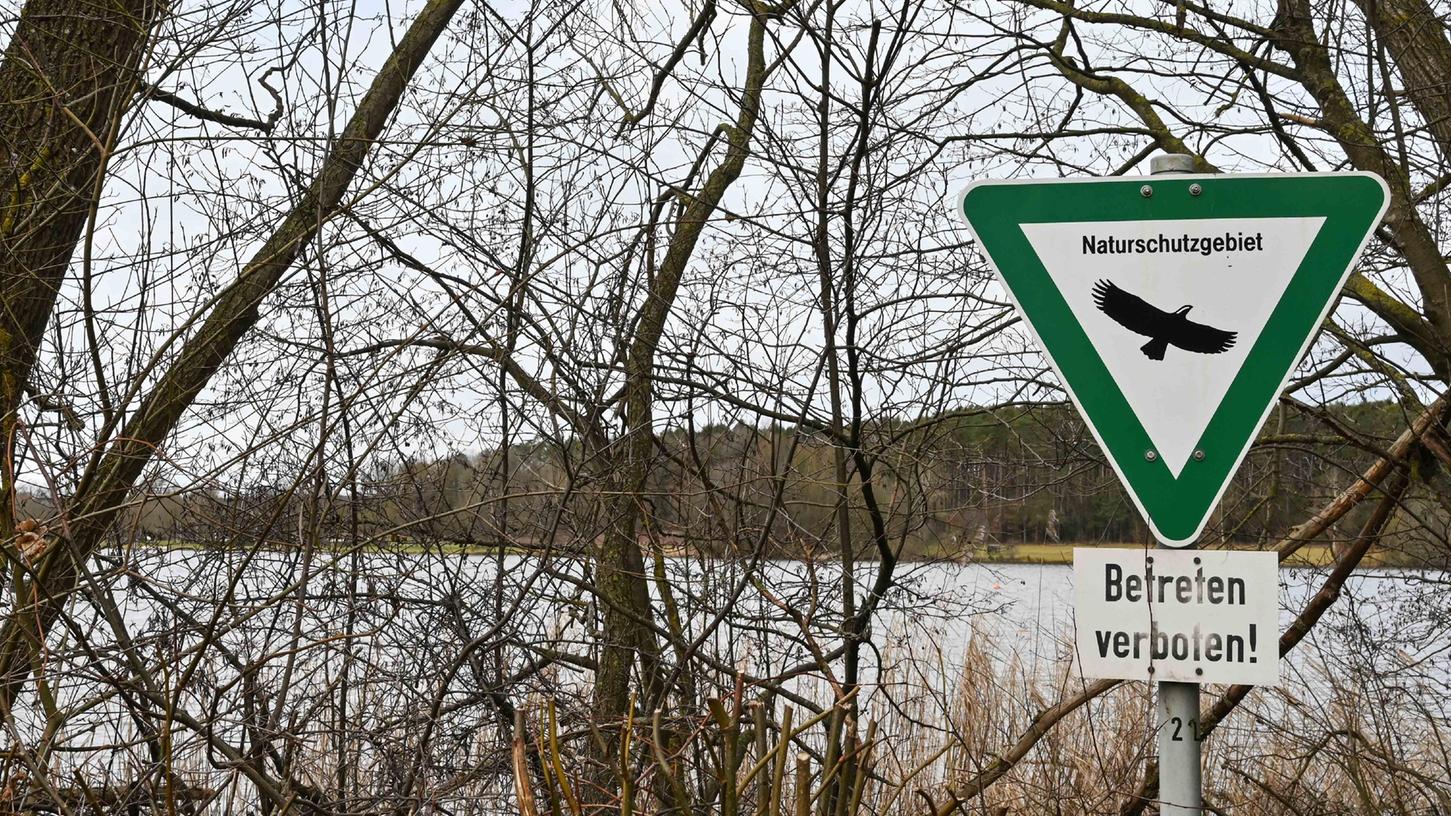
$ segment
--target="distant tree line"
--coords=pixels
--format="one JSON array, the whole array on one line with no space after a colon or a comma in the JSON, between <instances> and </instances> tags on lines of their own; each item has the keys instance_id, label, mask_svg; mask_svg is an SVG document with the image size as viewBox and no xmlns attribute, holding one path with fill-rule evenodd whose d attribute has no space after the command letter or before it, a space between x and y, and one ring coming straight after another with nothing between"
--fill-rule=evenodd
<instances>
[{"instance_id":1,"label":"distant tree line","mask_svg":"<svg viewBox=\"0 0 1451 816\"><path fill-rule=\"evenodd\" d=\"M904 446L919 452L912 461L899 461L882 477L883 490L894 499L886 518L904 559L964 558L1013 544L1150 543L1150 533L1078 415L1065 403L960 410L925 422L886 422L869 429L875 438L914 437ZM580 518L588 494L569 491L569 462L578 445L540 441L511 445L508 529L500 529L493 508L504 497L488 464L502 459L498 450L381 466L359 482L355 509L347 499L335 503L324 527L342 540L353 509L373 544L433 545L584 553L587 531L576 523L550 524L567 504L573 511L562 518ZM772 457L794 440L798 447L782 488L778 531L768 543L773 557L829 555L829 542L810 532L828 529L833 506L830 442L777 425L755 426L739 423L662 431L657 441L664 464L651 473L645 493L649 508L640 536L653 537L665 552L730 554L731 547L698 522L711 513L709 492L732 483L742 499L731 507L749 529L762 529L773 485ZM1395 401L1373 401L1316 408L1287 404L1277 407L1205 530L1206 544L1267 545L1349 485L1406 419ZM139 508L132 530L152 541L203 545L265 537L279 547L297 544L286 525L263 531L245 521L296 512L305 498L279 484L159 495ZM1451 514L1431 492L1407 499L1418 524L1388 533L1380 546L1404 550L1405 559L1424 564L1445 564L1444 550L1427 530L1446 531ZM869 522L860 507L852 507L852 523L866 539ZM1356 530L1368 508L1349 512L1338 527Z\"/></svg>"}]
</instances>

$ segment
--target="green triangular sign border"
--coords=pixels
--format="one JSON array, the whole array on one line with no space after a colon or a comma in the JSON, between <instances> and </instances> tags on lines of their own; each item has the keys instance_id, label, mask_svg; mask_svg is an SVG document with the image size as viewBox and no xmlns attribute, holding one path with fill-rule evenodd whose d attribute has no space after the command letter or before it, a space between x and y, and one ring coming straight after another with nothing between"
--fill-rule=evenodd
<instances>
[{"instance_id":1,"label":"green triangular sign border","mask_svg":"<svg viewBox=\"0 0 1451 816\"><path fill-rule=\"evenodd\" d=\"M1101 178L975 182L958 197L958 208L1024 320L1157 539L1168 546L1188 546L1197 539L1301 357L1305 353L1385 211L1390 194L1381 178L1367 172L1257 175L1161 175L1122 179ZM1160 456L1151 462L1144 454L1155 446L1021 229L1021 224L1278 217L1324 217L1324 222L1201 437L1198 448L1208 455L1187 463L1176 480ZM1198 196L1188 193L1194 183L1202 188ZM1151 197L1141 194L1144 184L1153 188Z\"/></svg>"}]
</instances>

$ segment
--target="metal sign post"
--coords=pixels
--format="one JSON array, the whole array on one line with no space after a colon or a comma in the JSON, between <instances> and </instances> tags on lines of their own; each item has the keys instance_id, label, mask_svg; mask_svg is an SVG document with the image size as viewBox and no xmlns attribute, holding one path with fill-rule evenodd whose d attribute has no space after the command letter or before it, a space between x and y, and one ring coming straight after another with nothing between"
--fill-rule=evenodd
<instances>
[{"instance_id":1,"label":"metal sign post","mask_svg":"<svg viewBox=\"0 0 1451 816\"><path fill-rule=\"evenodd\" d=\"M1198 684L1182 682L1159 682L1157 686L1159 785L1160 813L1164 816L1202 816L1201 744L1199 713Z\"/></svg>"},{"instance_id":2,"label":"metal sign post","mask_svg":"<svg viewBox=\"0 0 1451 816\"><path fill-rule=\"evenodd\" d=\"M1151 161L1152 179L1097 178L975 181L960 194L957 208L1107 459L1164 550L1075 550L1077 657L1083 675L1154 681L1156 690L1160 812L1166 816L1203 816L1199 683L1270 685L1278 681L1276 562L1273 554L1194 550L1201 532L1386 210L1390 194L1383 180L1369 173L1197 175L1190 156L1158 156Z\"/></svg>"},{"instance_id":3,"label":"metal sign post","mask_svg":"<svg viewBox=\"0 0 1451 816\"><path fill-rule=\"evenodd\" d=\"M1184 682L1158 682L1157 687L1157 744L1159 760L1159 792L1161 816L1202 816L1202 743L1199 722L1199 684ZM1150 175L1194 173L1194 162L1192 156L1170 154L1151 157Z\"/></svg>"}]
</instances>

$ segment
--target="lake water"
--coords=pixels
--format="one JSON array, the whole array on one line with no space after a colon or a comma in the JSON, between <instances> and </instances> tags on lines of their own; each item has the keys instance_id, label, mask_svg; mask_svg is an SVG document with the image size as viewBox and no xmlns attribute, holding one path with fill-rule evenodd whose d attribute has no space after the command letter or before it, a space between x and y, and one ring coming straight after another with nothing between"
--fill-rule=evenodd
<instances>
[{"instance_id":1,"label":"lake water","mask_svg":"<svg viewBox=\"0 0 1451 816\"><path fill-rule=\"evenodd\" d=\"M76 629L88 638L83 650L71 639L58 641L47 665L62 707L73 707L60 736L63 762L119 778L139 759L142 748L108 749L135 734L110 678L127 676L134 665L119 645L126 641L150 668L149 682L178 709L218 723L210 737L243 746L261 731L300 749L334 750L333 733L369 734L376 743L357 750L384 763L392 745L409 745L427 724L437 756L471 756L485 750L497 716L478 689L499 687L515 704L535 710L550 698L567 714L587 714L586 674L566 661L503 683L546 653L589 657L597 636L580 562L410 553L365 554L133 550L103 554L97 562L97 584L106 583L119 616L108 619L95 594L75 606ZM990 665L996 682L1048 700L1081 681L1072 672L1072 568L1054 565L903 564L871 632L874 646L863 653L866 710L887 717L908 700L945 707L972 651ZM1281 689L1251 699L1259 712L1292 727L1319 728L1350 690L1373 705L1403 707L1403 716L1428 739L1451 735L1451 615L1444 573L1372 570L1353 577L1339 601L1283 666ZM766 677L806 665L786 686L798 695L829 704L833 677L811 666L812 655L839 645L839 573L832 562L771 561L755 566L723 559L675 558L665 562L683 633L709 661L724 695L731 669ZM1281 570L1281 623L1291 620L1324 580L1325 570ZM215 775L215 746L194 733L181 739L199 776ZM859 564L856 599L865 598L877 564ZM38 710L18 722L21 733L38 734ZM1228 727L1254 730L1252 717Z\"/></svg>"},{"instance_id":2,"label":"lake water","mask_svg":"<svg viewBox=\"0 0 1451 816\"><path fill-rule=\"evenodd\" d=\"M338 626L372 627L359 641L384 641L436 619L439 604L452 602L466 609L453 614L464 632L478 625L501 626L523 636L580 643L589 596L581 587L582 566L570 559L545 563L519 556L505 556L501 575L495 557L401 553L356 555L165 550L111 555L113 568L126 574L113 595L134 635L176 628L178 612L255 646L275 641L279 634L304 644L336 636ZM1067 565L909 563L898 565L896 581L873 625L873 634L889 652L935 655L945 668L957 664L974 636L988 639L991 652L1046 677L1071 657L1073 576ZM1291 675L1330 665L1370 670L1382 677L1445 682L1451 670L1451 579L1443 572L1368 569L1353 576L1316 631L1288 660ZM671 558L667 562L672 590L690 636L711 632L713 642L739 659L747 653L762 658L757 670L807 654L772 640L772 630L784 643L801 640L800 626L782 611L788 607L805 619L826 648L840 620L831 611L839 596L839 572L833 562L770 561L757 566L761 587L748 583L745 563L707 558ZM1325 569L1281 569L1281 626L1292 621L1324 580ZM866 596L877 564L858 564L857 600ZM724 597L736 597L730 614L721 613ZM491 612L508 614L509 621L491 620ZM265 648L252 659L266 660Z\"/></svg>"}]
</instances>

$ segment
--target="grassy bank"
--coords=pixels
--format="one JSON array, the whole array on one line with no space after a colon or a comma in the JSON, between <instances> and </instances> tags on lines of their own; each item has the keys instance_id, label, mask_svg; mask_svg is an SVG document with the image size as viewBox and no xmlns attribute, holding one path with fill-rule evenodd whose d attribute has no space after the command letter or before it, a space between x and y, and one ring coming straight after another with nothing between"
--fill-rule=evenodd
<instances>
[{"instance_id":1,"label":"grassy bank","mask_svg":"<svg viewBox=\"0 0 1451 816\"><path fill-rule=\"evenodd\" d=\"M1073 560L1073 550L1077 547L1111 547L1134 548L1142 546L1138 544L1117 543L1097 544L1064 544L1017 544L988 548L980 548L965 560L972 562L993 563L1055 564L1071 564ZM1334 555L1331 546L1327 544L1309 544L1302 547L1285 562L1284 566L1297 567L1318 567L1327 566L1334 563ZM1376 549L1371 551L1362 562L1364 567L1390 567L1411 566L1394 551ZM1248 547L1236 547L1235 549L1252 550Z\"/></svg>"}]
</instances>

